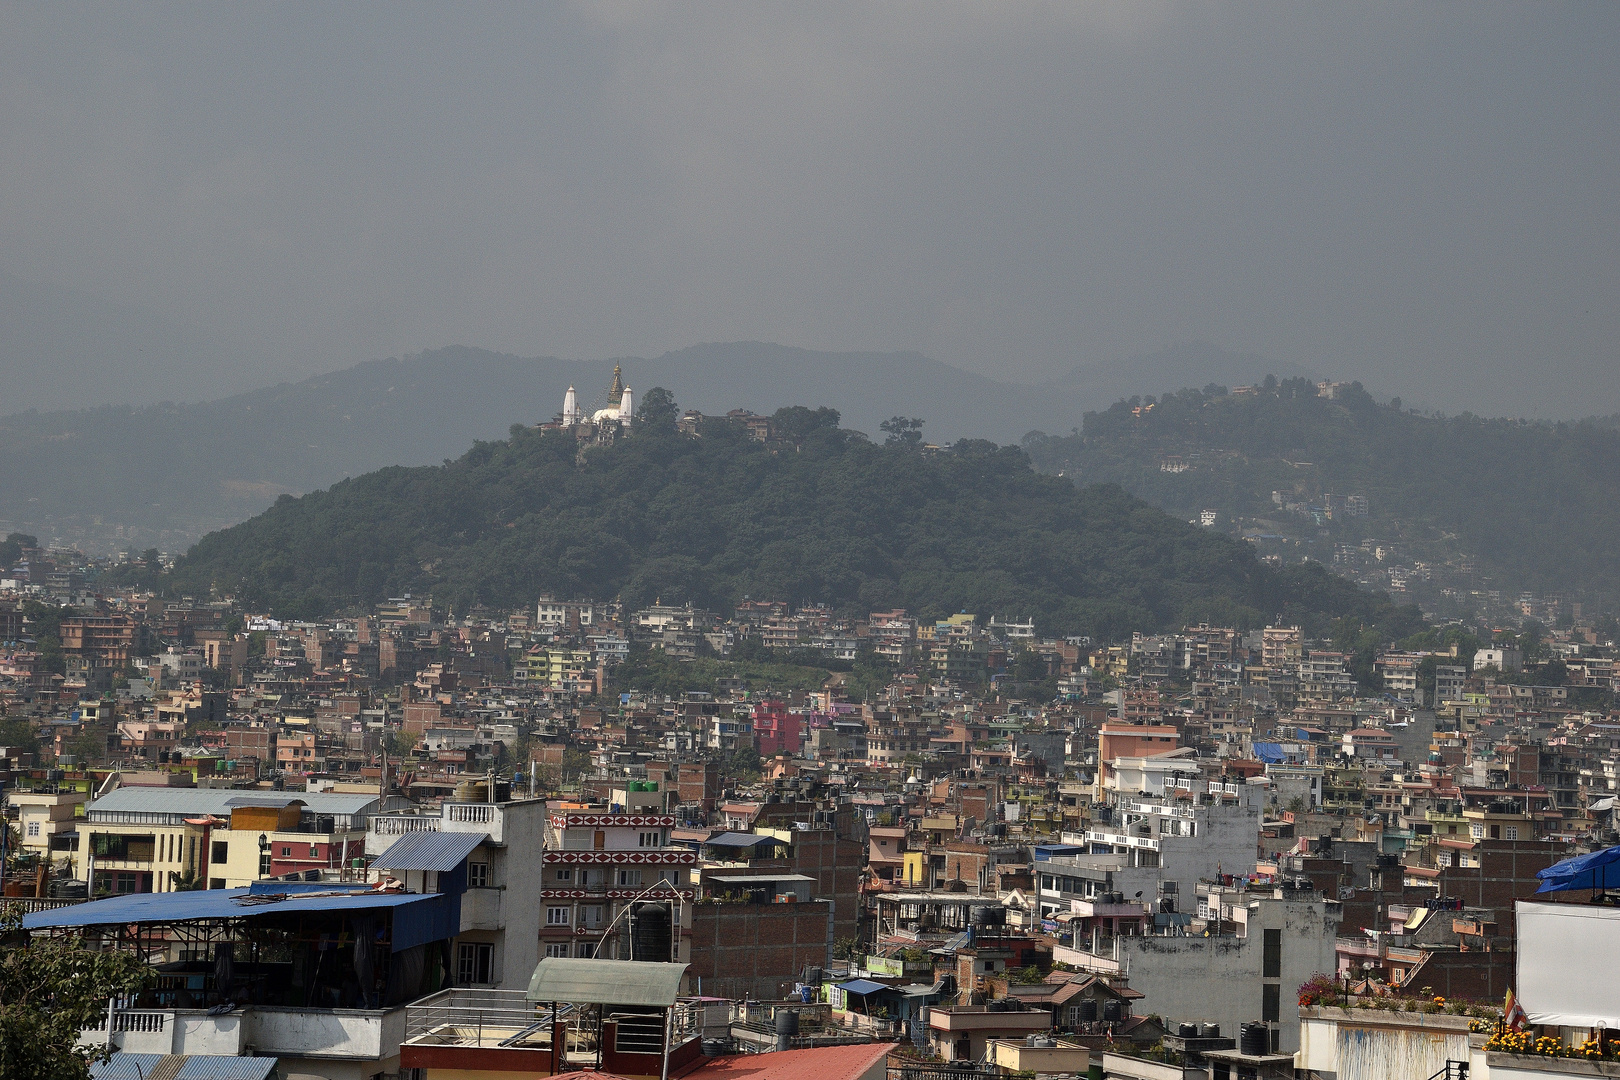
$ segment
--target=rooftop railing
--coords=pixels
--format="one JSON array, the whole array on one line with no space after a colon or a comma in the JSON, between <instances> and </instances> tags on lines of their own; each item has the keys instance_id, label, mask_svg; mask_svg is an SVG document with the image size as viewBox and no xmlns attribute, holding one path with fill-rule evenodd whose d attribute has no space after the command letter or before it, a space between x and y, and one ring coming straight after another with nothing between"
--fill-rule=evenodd
<instances>
[{"instance_id":1,"label":"rooftop railing","mask_svg":"<svg viewBox=\"0 0 1620 1080\"><path fill-rule=\"evenodd\" d=\"M406 1041L421 1044L442 1044L482 1047L528 1048L550 1047L553 1018L550 1005L538 1005L527 1000L524 991L469 988L450 988L406 1006ZM560 1006L556 1017L567 1020L572 1010L570 1006Z\"/></svg>"}]
</instances>

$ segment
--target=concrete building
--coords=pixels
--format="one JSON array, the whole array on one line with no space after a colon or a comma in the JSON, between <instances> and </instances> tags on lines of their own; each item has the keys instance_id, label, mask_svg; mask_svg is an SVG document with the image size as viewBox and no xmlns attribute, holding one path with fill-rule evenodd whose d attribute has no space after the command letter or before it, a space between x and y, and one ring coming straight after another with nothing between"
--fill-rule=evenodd
<instances>
[{"instance_id":1,"label":"concrete building","mask_svg":"<svg viewBox=\"0 0 1620 1080\"><path fill-rule=\"evenodd\" d=\"M77 808L89 798L85 792L71 791L49 792L14 791L7 794L7 802L18 811L17 825L24 851L44 855L56 852L58 857L66 852L70 834L75 833Z\"/></svg>"},{"instance_id":2,"label":"concrete building","mask_svg":"<svg viewBox=\"0 0 1620 1080\"><path fill-rule=\"evenodd\" d=\"M1296 988L1316 973L1333 971L1335 940L1340 921L1340 906L1311 891L1278 890L1262 893L1206 887L1198 892L1200 917L1212 930L1208 938L1199 934L1114 938L1114 958L1134 989L1144 994L1137 1011L1156 1013L1172 1021L1211 1021L1234 1033L1245 1022L1264 1021L1273 1027L1273 1052L1290 1053L1299 1048L1299 1011Z\"/></svg>"},{"instance_id":3,"label":"concrete building","mask_svg":"<svg viewBox=\"0 0 1620 1080\"><path fill-rule=\"evenodd\" d=\"M545 956L640 960L685 963L690 960L691 901L695 898L690 876L697 857L690 848L670 845L670 833L678 821L664 810L664 794L655 780L613 790L607 804L567 804L552 811L547 821L538 894L543 911L539 932Z\"/></svg>"},{"instance_id":4,"label":"concrete building","mask_svg":"<svg viewBox=\"0 0 1620 1080\"><path fill-rule=\"evenodd\" d=\"M539 856L546 834L549 809L544 799L485 802L446 800L436 814L394 813L371 817L366 838L368 854L378 857L372 877L390 870L411 889L438 888L438 882L413 863L405 874L386 864L401 839L421 832L472 839L435 850L458 854L458 864L445 871L447 883L461 879L460 919L451 954L457 985L513 991L523 988L539 959L543 865Z\"/></svg>"},{"instance_id":5,"label":"concrete building","mask_svg":"<svg viewBox=\"0 0 1620 1080\"><path fill-rule=\"evenodd\" d=\"M375 794L283 793L210 788L160 787L121 787L91 802L77 828L81 839L73 856L73 876L90 884L91 895L172 891L188 879L213 889L235 888L265 878L340 869L346 859L363 850L367 818L384 809L406 804L400 797L379 800Z\"/></svg>"},{"instance_id":6,"label":"concrete building","mask_svg":"<svg viewBox=\"0 0 1620 1080\"><path fill-rule=\"evenodd\" d=\"M1121 856L1123 864L1115 877L1133 884L1143 876L1128 874L1131 869L1151 869L1155 892L1151 897L1143 886L1121 888L1131 899L1139 888L1147 899L1190 896L1198 882L1225 874L1244 874L1255 865L1262 808L1269 784L1262 777L1242 783L1199 781L1171 788L1166 799L1123 798L1111 808L1112 823L1100 823L1085 831L1085 842L1092 854Z\"/></svg>"}]
</instances>

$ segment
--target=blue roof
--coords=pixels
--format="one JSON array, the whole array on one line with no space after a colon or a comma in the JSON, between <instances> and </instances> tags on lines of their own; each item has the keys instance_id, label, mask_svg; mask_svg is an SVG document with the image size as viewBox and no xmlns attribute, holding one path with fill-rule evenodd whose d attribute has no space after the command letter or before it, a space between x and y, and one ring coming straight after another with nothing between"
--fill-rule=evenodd
<instances>
[{"instance_id":1,"label":"blue roof","mask_svg":"<svg viewBox=\"0 0 1620 1080\"><path fill-rule=\"evenodd\" d=\"M1596 890L1620 887L1620 866L1611 865L1620 862L1620 846L1615 846L1568 859L1537 872L1537 876L1542 882L1536 893L1578 890Z\"/></svg>"},{"instance_id":2,"label":"blue roof","mask_svg":"<svg viewBox=\"0 0 1620 1080\"><path fill-rule=\"evenodd\" d=\"M268 1080L280 1060L273 1056L242 1057L218 1055L185 1055L181 1060L177 1071L172 1074L173 1080ZM115 1052L107 1062L92 1062L89 1073L94 1080L147 1080L165 1059L165 1055L121 1052Z\"/></svg>"},{"instance_id":3,"label":"blue roof","mask_svg":"<svg viewBox=\"0 0 1620 1080\"><path fill-rule=\"evenodd\" d=\"M433 831L419 831L405 834L371 864L380 869L405 871L412 870L449 872L459 866L478 845L487 839L487 833L445 833Z\"/></svg>"},{"instance_id":4,"label":"blue roof","mask_svg":"<svg viewBox=\"0 0 1620 1080\"><path fill-rule=\"evenodd\" d=\"M144 923L168 923L205 920L243 919L292 913L338 913L391 910L395 913L392 952L452 936L458 927L449 927L452 897L445 894L388 893L373 891L335 891L299 895L299 889L273 893L262 887L275 883L258 883L262 888L131 894L36 912L24 916L24 930Z\"/></svg>"},{"instance_id":5,"label":"blue roof","mask_svg":"<svg viewBox=\"0 0 1620 1080\"><path fill-rule=\"evenodd\" d=\"M891 988L885 984L863 979L855 979L835 985L838 989L864 996Z\"/></svg>"},{"instance_id":6,"label":"blue roof","mask_svg":"<svg viewBox=\"0 0 1620 1080\"><path fill-rule=\"evenodd\" d=\"M1257 759L1268 764L1280 764L1286 760L1280 743L1274 742L1254 742L1252 746Z\"/></svg>"}]
</instances>

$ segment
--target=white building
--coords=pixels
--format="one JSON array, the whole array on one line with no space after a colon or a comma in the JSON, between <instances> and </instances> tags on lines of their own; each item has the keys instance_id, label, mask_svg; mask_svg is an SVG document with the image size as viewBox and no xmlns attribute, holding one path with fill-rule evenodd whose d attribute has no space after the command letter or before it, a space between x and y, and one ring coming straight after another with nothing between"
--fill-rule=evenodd
<instances>
[{"instance_id":1,"label":"white building","mask_svg":"<svg viewBox=\"0 0 1620 1080\"><path fill-rule=\"evenodd\" d=\"M1273 1052L1292 1053L1300 1048L1300 1014L1296 989L1315 973L1334 971L1336 934L1343 914L1339 904L1310 891L1277 890L1261 893L1203 888L1197 894L1201 916L1216 928L1207 938L1201 933L1173 936L1115 937L1113 956L1132 987L1145 995L1137 1011L1157 1013L1170 1022L1209 1021L1234 1034L1244 1022L1264 1021L1273 1029Z\"/></svg>"},{"instance_id":2,"label":"white building","mask_svg":"<svg viewBox=\"0 0 1620 1080\"><path fill-rule=\"evenodd\" d=\"M451 945L457 985L512 990L524 989L539 959L541 866L538 856L544 842L547 802L537 799L500 802L445 801L437 814L400 813L372 817L366 837L367 853L378 857L371 867L377 875L389 870L412 891L438 891L441 875L464 874L458 933ZM425 833L443 840L420 850L395 847L403 838ZM405 861L403 866L386 865L395 860ZM439 865L446 860L454 864L444 869Z\"/></svg>"},{"instance_id":3,"label":"white building","mask_svg":"<svg viewBox=\"0 0 1620 1080\"><path fill-rule=\"evenodd\" d=\"M1270 784L1262 777L1239 784L1211 781L1177 781L1166 798L1121 799L1112 809L1113 823L1096 825L1085 832L1085 842L1092 854L1114 854L1123 858L1122 874L1133 868L1152 870L1153 898L1191 896L1199 881L1223 874L1245 874L1255 866L1262 808ZM1140 886L1122 887L1131 899Z\"/></svg>"}]
</instances>

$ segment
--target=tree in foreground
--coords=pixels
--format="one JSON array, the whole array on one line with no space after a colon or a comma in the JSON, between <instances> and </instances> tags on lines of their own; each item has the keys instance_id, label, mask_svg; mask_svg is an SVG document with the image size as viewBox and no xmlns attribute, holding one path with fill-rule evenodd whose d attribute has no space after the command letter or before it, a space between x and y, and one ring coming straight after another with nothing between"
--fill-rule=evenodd
<instances>
[{"instance_id":1,"label":"tree in foreground","mask_svg":"<svg viewBox=\"0 0 1620 1080\"><path fill-rule=\"evenodd\" d=\"M130 952L88 950L76 939L30 939L21 929L22 914L14 904L0 909L0 1077L27 1077L42 1080L88 1080L91 1063L106 1058L105 1046L78 1046L80 1031L100 1024L106 1017L109 999L133 993L143 982L149 969Z\"/></svg>"}]
</instances>

